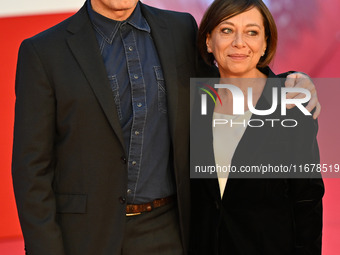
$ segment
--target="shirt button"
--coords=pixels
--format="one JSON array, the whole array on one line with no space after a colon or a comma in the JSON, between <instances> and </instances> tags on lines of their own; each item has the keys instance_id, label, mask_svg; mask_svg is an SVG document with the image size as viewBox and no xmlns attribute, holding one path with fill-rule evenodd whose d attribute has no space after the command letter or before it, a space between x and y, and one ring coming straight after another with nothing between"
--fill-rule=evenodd
<instances>
[{"instance_id":1,"label":"shirt button","mask_svg":"<svg viewBox=\"0 0 340 255\"><path fill-rule=\"evenodd\" d=\"M119 197L119 201L121 204L125 204L126 202L126 198L124 197Z\"/></svg>"},{"instance_id":2,"label":"shirt button","mask_svg":"<svg viewBox=\"0 0 340 255\"><path fill-rule=\"evenodd\" d=\"M139 131L135 131L135 135L139 135L141 133Z\"/></svg>"},{"instance_id":3,"label":"shirt button","mask_svg":"<svg viewBox=\"0 0 340 255\"><path fill-rule=\"evenodd\" d=\"M130 190L129 188L127 191L127 194L131 194L132 192L131 188Z\"/></svg>"},{"instance_id":4,"label":"shirt button","mask_svg":"<svg viewBox=\"0 0 340 255\"><path fill-rule=\"evenodd\" d=\"M138 79L139 77L136 73L134 76L135 79Z\"/></svg>"},{"instance_id":5,"label":"shirt button","mask_svg":"<svg viewBox=\"0 0 340 255\"><path fill-rule=\"evenodd\" d=\"M137 107L141 108L139 107L142 107L142 103L138 103L137 106Z\"/></svg>"},{"instance_id":6,"label":"shirt button","mask_svg":"<svg viewBox=\"0 0 340 255\"><path fill-rule=\"evenodd\" d=\"M133 47L131 46L130 45L128 49L130 50L128 51L133 51Z\"/></svg>"},{"instance_id":7,"label":"shirt button","mask_svg":"<svg viewBox=\"0 0 340 255\"><path fill-rule=\"evenodd\" d=\"M124 164L128 163L127 162L126 158L123 156L121 158L121 162Z\"/></svg>"},{"instance_id":8,"label":"shirt button","mask_svg":"<svg viewBox=\"0 0 340 255\"><path fill-rule=\"evenodd\" d=\"M138 163L136 161L132 161L132 165L136 165Z\"/></svg>"}]
</instances>

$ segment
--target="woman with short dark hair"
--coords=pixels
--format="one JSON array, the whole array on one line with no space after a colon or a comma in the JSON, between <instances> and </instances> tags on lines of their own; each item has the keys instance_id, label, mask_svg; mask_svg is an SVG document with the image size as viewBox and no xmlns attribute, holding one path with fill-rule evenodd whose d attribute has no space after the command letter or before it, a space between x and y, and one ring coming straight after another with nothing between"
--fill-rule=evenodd
<instances>
[{"instance_id":1,"label":"woman with short dark hair","mask_svg":"<svg viewBox=\"0 0 340 255\"><path fill-rule=\"evenodd\" d=\"M235 171L225 174L217 173L214 179L192 179L192 236L191 248L193 254L270 255L313 254L321 254L322 212L322 199L324 188L320 172L305 172L300 175L289 174L258 178L235 174L248 167L282 167L289 166L293 167L318 165L320 161L316 137L318 126L317 121L310 116L306 116L296 107L287 111L287 116L282 116L279 106L266 117L251 111L249 104L245 104L245 113L241 115L234 114L233 94L227 88L218 88L219 100L211 107L207 117L201 117L199 112L193 114L194 124L202 130L197 133L210 137L210 143L201 144L201 137L191 137L192 146L202 149L200 154L212 157L215 165L234 167ZM255 109L265 110L270 108L273 104L271 91L278 91L284 86L282 79L275 75L268 66L273 59L277 45L277 29L271 13L261 0L215 0L206 12L200 25L198 37L198 47L203 58L208 64L217 66L221 77L221 83L231 84L243 92L245 100L250 98ZM227 123L248 123L255 119L265 122L264 118L281 121L286 118L295 120L298 124L290 128L275 124L257 127L242 125L211 125L222 118Z\"/></svg>"}]
</instances>

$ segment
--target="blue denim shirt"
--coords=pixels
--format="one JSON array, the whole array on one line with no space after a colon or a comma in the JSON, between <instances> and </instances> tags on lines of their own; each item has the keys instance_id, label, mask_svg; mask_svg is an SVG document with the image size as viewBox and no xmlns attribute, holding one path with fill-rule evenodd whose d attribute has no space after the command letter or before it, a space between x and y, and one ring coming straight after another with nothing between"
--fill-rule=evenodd
<instances>
[{"instance_id":1,"label":"blue denim shirt","mask_svg":"<svg viewBox=\"0 0 340 255\"><path fill-rule=\"evenodd\" d=\"M150 33L151 29L142 15L139 2L134 11L126 21L115 21L96 13L92 8L89 0L87 4L88 12L94 28L111 87L122 129L128 157L128 179L127 202L131 204L146 203L158 198L169 196L175 193L175 189L173 173L169 163L170 145L170 137L168 123L166 96L166 89L158 55Z\"/></svg>"}]
</instances>

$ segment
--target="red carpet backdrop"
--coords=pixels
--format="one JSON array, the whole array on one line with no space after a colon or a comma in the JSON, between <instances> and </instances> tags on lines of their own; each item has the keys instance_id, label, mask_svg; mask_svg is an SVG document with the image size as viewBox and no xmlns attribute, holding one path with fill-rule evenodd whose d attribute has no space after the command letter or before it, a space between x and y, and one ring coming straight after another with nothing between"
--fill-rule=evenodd
<instances>
[{"instance_id":1,"label":"red carpet backdrop","mask_svg":"<svg viewBox=\"0 0 340 255\"><path fill-rule=\"evenodd\" d=\"M317 84L319 99L322 105L322 113L319 119L320 128L318 138L322 163L333 164L340 164L340 136L338 131L340 124L338 112L340 108L336 96L340 95L340 30L339 26L340 0L267 0L266 2L273 14L277 23L279 31L279 45L278 52L272 67L277 73L289 70L297 70L305 72L313 78L339 78L337 82L328 85L323 82ZM0 255L24 255L23 243L14 200L11 177L11 158L14 117L14 106L15 100L14 87L17 53L21 41L61 21L71 15L82 6L84 0L21 0L9 1L1 0L0 19L0 49L1 53L0 84L0 116L1 120L0 133ZM326 191L324 199L324 218L323 255L338 255L340 248L339 240L340 230L340 179L332 178L325 179ZM162 8L192 13L199 23L206 7L210 4L211 0L146 0L142 2Z\"/></svg>"}]
</instances>

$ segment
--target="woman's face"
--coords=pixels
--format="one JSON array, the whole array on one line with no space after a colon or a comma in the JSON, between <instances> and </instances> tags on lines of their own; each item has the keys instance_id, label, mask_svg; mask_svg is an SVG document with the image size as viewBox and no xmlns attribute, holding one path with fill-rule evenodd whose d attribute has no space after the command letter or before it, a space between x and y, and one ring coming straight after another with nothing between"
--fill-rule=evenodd
<instances>
[{"instance_id":1,"label":"woman's face","mask_svg":"<svg viewBox=\"0 0 340 255\"><path fill-rule=\"evenodd\" d=\"M233 17L223 21L208 35L206 40L208 52L213 53L219 69L221 77L256 77L257 70L256 67L261 57L264 53L266 49L265 29L263 23L263 18L260 12L256 7Z\"/></svg>"}]
</instances>

